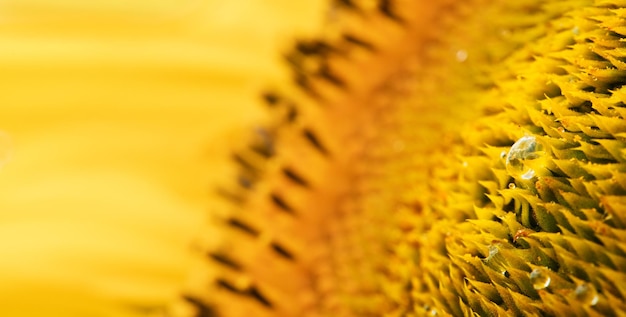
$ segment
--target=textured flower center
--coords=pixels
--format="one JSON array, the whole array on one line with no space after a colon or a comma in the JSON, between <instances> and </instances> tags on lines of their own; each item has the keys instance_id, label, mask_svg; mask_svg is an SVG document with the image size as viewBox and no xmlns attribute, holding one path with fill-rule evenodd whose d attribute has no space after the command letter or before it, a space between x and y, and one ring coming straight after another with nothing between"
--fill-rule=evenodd
<instances>
[{"instance_id":1,"label":"textured flower center","mask_svg":"<svg viewBox=\"0 0 626 317\"><path fill-rule=\"evenodd\" d=\"M597 314L611 314L623 309L624 292L618 281L623 281L626 259L620 239L624 236L625 177L624 154L623 53L624 11L612 2L562 1L485 2L428 4L409 1L380 1L374 6L361 6L355 1L339 1L338 25L322 39L300 42L286 57L292 67L296 89L286 87L283 93L264 96L278 118L249 148L234 156L241 169L239 186L221 190L237 205L226 212L227 243L209 256L222 266L205 298L187 298L202 310L209 301L224 316L267 315L292 316L360 316L445 314L456 315L553 315L593 309Z\"/></svg>"}]
</instances>

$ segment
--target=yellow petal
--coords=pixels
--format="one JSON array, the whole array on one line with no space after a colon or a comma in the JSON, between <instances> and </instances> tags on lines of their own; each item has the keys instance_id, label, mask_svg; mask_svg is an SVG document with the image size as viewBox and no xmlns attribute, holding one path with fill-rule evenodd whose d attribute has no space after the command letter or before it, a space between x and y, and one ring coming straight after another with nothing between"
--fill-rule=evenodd
<instances>
[{"instance_id":1,"label":"yellow petal","mask_svg":"<svg viewBox=\"0 0 626 317\"><path fill-rule=\"evenodd\" d=\"M190 248L206 220L207 198L213 178L219 177L227 145L262 117L262 109L256 104L257 92L264 84L282 76L276 54L289 34L312 31L321 11L321 0L299 4L282 0L261 3L212 1L143 1L7 0L0 3L0 130L11 138L11 142L0 142L0 153L13 153L0 172L0 316L147 316L157 313L177 296L191 263Z\"/></svg>"}]
</instances>

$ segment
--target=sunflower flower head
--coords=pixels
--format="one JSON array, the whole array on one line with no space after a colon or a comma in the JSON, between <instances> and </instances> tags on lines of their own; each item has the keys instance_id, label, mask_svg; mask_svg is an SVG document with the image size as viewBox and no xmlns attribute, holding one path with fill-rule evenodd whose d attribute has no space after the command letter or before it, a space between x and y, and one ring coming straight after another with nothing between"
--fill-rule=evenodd
<instances>
[{"instance_id":1,"label":"sunflower flower head","mask_svg":"<svg viewBox=\"0 0 626 317\"><path fill-rule=\"evenodd\" d=\"M255 132L249 144L233 154L235 183L221 187L219 192L227 201L216 218L223 241L208 251L211 273L192 282L197 287L183 296L199 316L390 316L616 315L625 311L626 229L626 131L624 98L626 11L618 1L429 1L335 1L329 10L327 30L318 38L298 41L285 56L293 74L293 82L263 95L274 116L271 123Z\"/></svg>"}]
</instances>

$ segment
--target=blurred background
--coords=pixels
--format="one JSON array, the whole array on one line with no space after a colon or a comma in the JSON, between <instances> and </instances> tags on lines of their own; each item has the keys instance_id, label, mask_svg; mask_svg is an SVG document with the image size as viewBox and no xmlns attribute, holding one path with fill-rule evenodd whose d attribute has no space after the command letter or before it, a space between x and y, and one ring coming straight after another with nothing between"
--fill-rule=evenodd
<instances>
[{"instance_id":1,"label":"blurred background","mask_svg":"<svg viewBox=\"0 0 626 317\"><path fill-rule=\"evenodd\" d=\"M286 78L279 57L295 35L313 34L322 20L324 1L252 0L221 1L213 0L0 0L0 316L158 316L161 308L175 297L185 278L190 260L190 244L200 231L205 229L211 185L227 161L228 150L265 115L257 100L260 89Z\"/></svg>"}]
</instances>

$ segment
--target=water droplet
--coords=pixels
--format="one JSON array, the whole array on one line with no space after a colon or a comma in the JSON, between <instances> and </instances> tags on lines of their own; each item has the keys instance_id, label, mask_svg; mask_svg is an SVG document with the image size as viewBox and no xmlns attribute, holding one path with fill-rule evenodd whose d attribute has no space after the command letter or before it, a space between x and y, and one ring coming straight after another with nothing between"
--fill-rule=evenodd
<instances>
[{"instance_id":1,"label":"water droplet","mask_svg":"<svg viewBox=\"0 0 626 317\"><path fill-rule=\"evenodd\" d=\"M508 173L514 177L519 177L522 179L529 180L536 176L536 169L541 161L540 161L546 154L546 146L535 137L533 136L524 136L513 144L506 158L506 169Z\"/></svg>"},{"instance_id":2,"label":"water droplet","mask_svg":"<svg viewBox=\"0 0 626 317\"><path fill-rule=\"evenodd\" d=\"M599 296L594 286L590 284L586 283L587 284L581 284L577 286L574 292L574 295L576 299L586 305L595 306L599 300Z\"/></svg>"},{"instance_id":3,"label":"water droplet","mask_svg":"<svg viewBox=\"0 0 626 317\"><path fill-rule=\"evenodd\" d=\"M515 183L509 183L508 186L509 189L515 189L516 187Z\"/></svg>"},{"instance_id":4,"label":"water droplet","mask_svg":"<svg viewBox=\"0 0 626 317\"><path fill-rule=\"evenodd\" d=\"M500 156L501 159L504 159L506 157L507 153L506 151L501 151Z\"/></svg>"},{"instance_id":5,"label":"water droplet","mask_svg":"<svg viewBox=\"0 0 626 317\"><path fill-rule=\"evenodd\" d=\"M538 268L533 270L530 274L530 280L532 284L534 289L538 290L543 289L549 286L551 279L546 269L540 268Z\"/></svg>"},{"instance_id":6,"label":"water droplet","mask_svg":"<svg viewBox=\"0 0 626 317\"><path fill-rule=\"evenodd\" d=\"M489 245L488 250L489 254L488 255L485 259L486 262L490 261L493 257L497 255L499 251L499 248L495 245L491 244L493 245Z\"/></svg>"},{"instance_id":7,"label":"water droplet","mask_svg":"<svg viewBox=\"0 0 626 317\"><path fill-rule=\"evenodd\" d=\"M456 52L456 60L459 62L463 62L467 60L468 56L468 54L466 50L461 49Z\"/></svg>"},{"instance_id":8,"label":"water droplet","mask_svg":"<svg viewBox=\"0 0 626 317\"><path fill-rule=\"evenodd\" d=\"M438 314L438 310L436 308L426 307L426 311L428 316L437 316Z\"/></svg>"},{"instance_id":9,"label":"water droplet","mask_svg":"<svg viewBox=\"0 0 626 317\"><path fill-rule=\"evenodd\" d=\"M574 26L571 31L573 31L571 32L575 35L579 35L580 34L580 30L578 26Z\"/></svg>"},{"instance_id":10,"label":"water droplet","mask_svg":"<svg viewBox=\"0 0 626 317\"><path fill-rule=\"evenodd\" d=\"M13 148L11 139L7 133L0 131L0 168L1 168L11 159L13 152Z\"/></svg>"},{"instance_id":11,"label":"water droplet","mask_svg":"<svg viewBox=\"0 0 626 317\"><path fill-rule=\"evenodd\" d=\"M427 316L437 316L438 314L438 310L436 308L432 307L429 305L424 305L423 308L427 314Z\"/></svg>"},{"instance_id":12,"label":"water droplet","mask_svg":"<svg viewBox=\"0 0 626 317\"><path fill-rule=\"evenodd\" d=\"M510 277L510 273L508 271L504 270L503 272L502 270L502 274L505 278L509 278Z\"/></svg>"}]
</instances>

